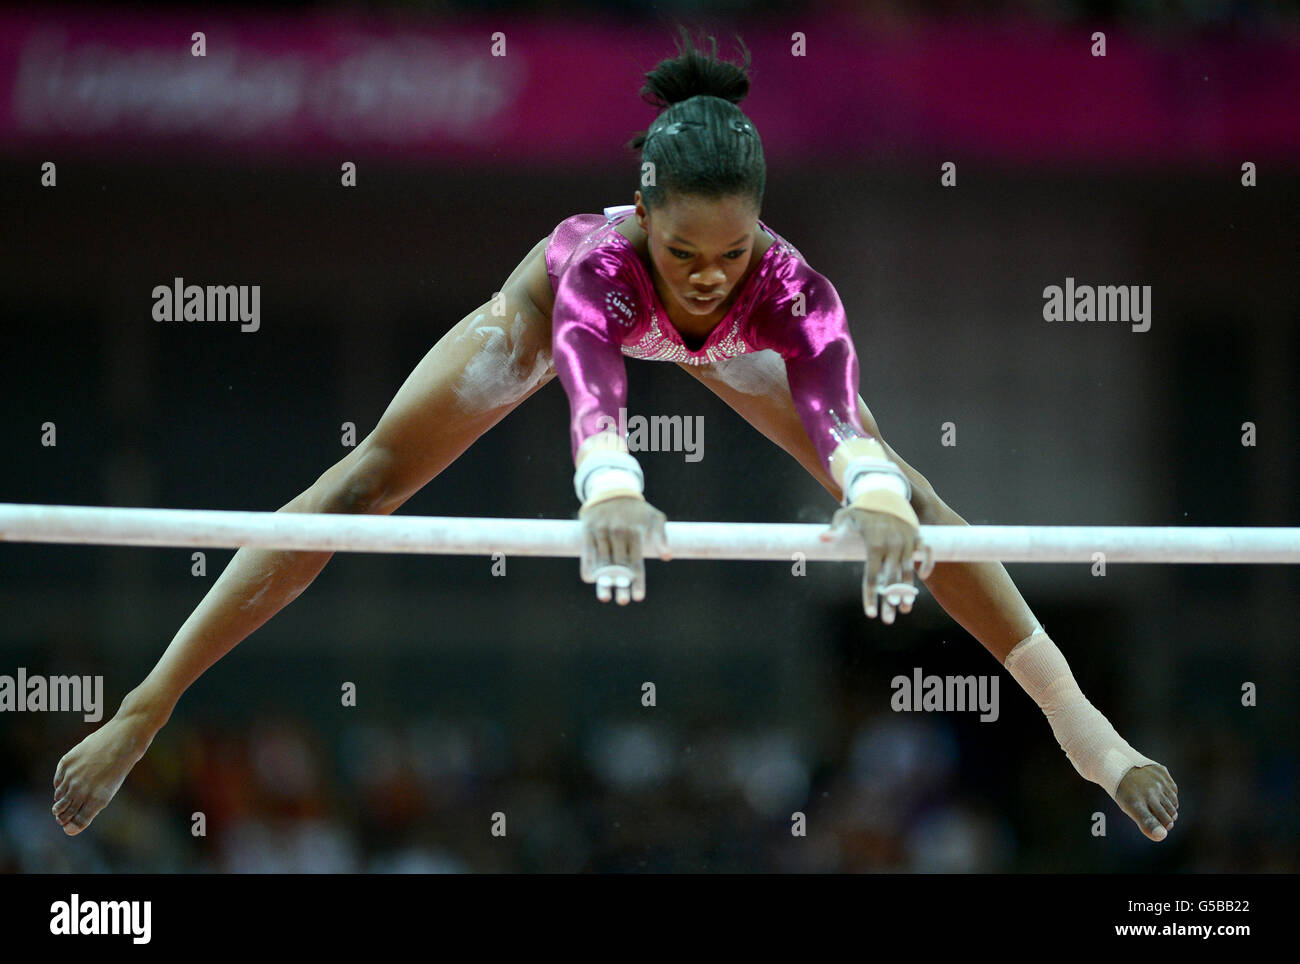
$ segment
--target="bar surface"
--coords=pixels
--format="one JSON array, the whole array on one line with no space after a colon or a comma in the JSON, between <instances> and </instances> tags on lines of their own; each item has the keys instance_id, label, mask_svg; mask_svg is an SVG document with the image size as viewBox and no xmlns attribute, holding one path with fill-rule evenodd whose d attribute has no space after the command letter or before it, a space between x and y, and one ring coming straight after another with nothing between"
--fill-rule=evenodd
<instances>
[{"instance_id":1,"label":"bar surface","mask_svg":"<svg viewBox=\"0 0 1300 964\"><path fill-rule=\"evenodd\" d=\"M0 504L0 542L24 542L212 548L258 547L271 549L475 555L578 557L581 523L570 520L345 515L239 511ZM1095 553L1103 553L1107 562L1183 563L1300 563L1300 527L979 526L921 526L922 540L932 548L935 561L1093 562ZM817 524L669 522L665 530L674 559L789 561L801 552L807 561L861 561L865 554L861 541L851 535L823 543L819 537L827 526Z\"/></svg>"}]
</instances>

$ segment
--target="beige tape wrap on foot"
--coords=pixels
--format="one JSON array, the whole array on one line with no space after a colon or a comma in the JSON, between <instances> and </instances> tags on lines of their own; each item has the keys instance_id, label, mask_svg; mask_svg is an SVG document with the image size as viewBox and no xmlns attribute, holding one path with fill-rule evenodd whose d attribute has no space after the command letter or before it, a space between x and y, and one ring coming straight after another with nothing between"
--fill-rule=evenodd
<instances>
[{"instance_id":1,"label":"beige tape wrap on foot","mask_svg":"<svg viewBox=\"0 0 1300 964\"><path fill-rule=\"evenodd\" d=\"M1138 752L1119 735L1107 718L1091 704L1079 687L1064 656L1046 633L1040 629L1013 647L1005 661L1004 666L1044 712L1060 745L1075 768L1084 778L1101 786L1113 799L1122 779L1131 768L1156 763Z\"/></svg>"}]
</instances>

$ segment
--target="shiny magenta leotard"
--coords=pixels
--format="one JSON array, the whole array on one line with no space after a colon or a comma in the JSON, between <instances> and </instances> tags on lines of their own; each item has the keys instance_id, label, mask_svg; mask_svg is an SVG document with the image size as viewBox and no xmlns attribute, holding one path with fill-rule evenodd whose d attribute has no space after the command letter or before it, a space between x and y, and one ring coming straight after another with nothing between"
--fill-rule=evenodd
<instances>
[{"instance_id":1,"label":"shiny magenta leotard","mask_svg":"<svg viewBox=\"0 0 1300 964\"><path fill-rule=\"evenodd\" d=\"M808 265L796 248L759 221L759 227L775 239L735 298L731 308L698 350L689 349L669 320L647 270L631 243L613 228L635 209L627 205L605 208L605 215L581 214L562 221L548 237L545 256L555 298L552 320L554 367L570 401L572 455L587 438L600 431L602 415L618 422L618 410L626 405L627 381L624 357L702 365L770 348L783 357L794 406L824 465L841 440L866 433L858 417L858 363L842 304L832 284Z\"/></svg>"}]
</instances>

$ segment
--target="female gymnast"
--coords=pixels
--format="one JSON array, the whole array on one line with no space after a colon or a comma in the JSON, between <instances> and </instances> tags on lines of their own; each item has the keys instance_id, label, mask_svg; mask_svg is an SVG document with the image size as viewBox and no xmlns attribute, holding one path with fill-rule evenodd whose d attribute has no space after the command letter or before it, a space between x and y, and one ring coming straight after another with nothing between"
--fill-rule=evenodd
<instances>
[{"instance_id":1,"label":"female gymnast","mask_svg":"<svg viewBox=\"0 0 1300 964\"><path fill-rule=\"evenodd\" d=\"M824 536L857 531L866 544L863 608L886 622L910 609L920 524L966 525L886 442L858 390L858 364L843 308L832 283L812 269L794 247L759 220L766 166L757 129L736 105L749 93L748 57L738 66L696 47L684 32L677 54L648 73L640 94L660 110L650 129L629 143L642 154L642 186L631 205L568 218L534 246L494 297L453 327L421 360L365 440L279 511L390 514L518 405L557 375L570 398L572 447L584 542L580 573L603 601L644 598L643 548L668 558L663 514L644 499L641 471L615 426L626 397L625 357L676 362L803 465L841 504ZM307 588L332 553L243 549L239 550L148 674L109 721L62 757L55 770L53 815L68 835L78 834L108 804L193 680ZM1081 692L1063 656L1031 611L1000 563L927 563L918 573L939 604L997 658L1043 710L1062 749L1081 776L1102 786L1151 840L1164 840L1178 815L1177 787L1165 768L1135 751Z\"/></svg>"}]
</instances>

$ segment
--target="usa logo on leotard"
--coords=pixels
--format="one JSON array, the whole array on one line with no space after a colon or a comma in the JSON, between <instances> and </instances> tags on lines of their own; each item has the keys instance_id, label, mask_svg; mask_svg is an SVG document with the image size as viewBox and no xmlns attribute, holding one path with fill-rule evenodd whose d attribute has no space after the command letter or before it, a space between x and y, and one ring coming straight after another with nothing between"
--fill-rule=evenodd
<instances>
[{"instance_id":1,"label":"usa logo on leotard","mask_svg":"<svg viewBox=\"0 0 1300 964\"><path fill-rule=\"evenodd\" d=\"M635 321L635 312L628 300L622 293L615 291L606 292L605 299L606 313L609 318L626 327L632 327Z\"/></svg>"}]
</instances>

